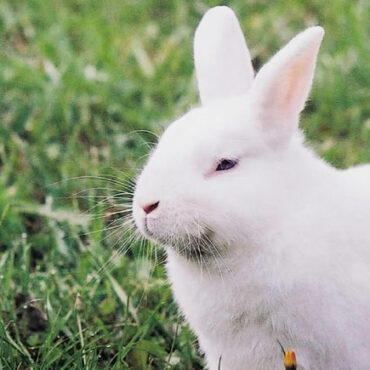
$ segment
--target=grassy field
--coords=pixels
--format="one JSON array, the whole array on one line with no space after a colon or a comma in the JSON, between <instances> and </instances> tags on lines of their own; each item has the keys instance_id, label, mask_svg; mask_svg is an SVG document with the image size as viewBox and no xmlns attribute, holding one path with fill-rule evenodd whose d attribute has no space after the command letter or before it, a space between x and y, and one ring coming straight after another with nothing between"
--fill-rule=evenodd
<instances>
[{"instance_id":1,"label":"grassy field","mask_svg":"<svg viewBox=\"0 0 370 370\"><path fill-rule=\"evenodd\" d=\"M167 123L197 102L191 51L194 28L207 8L222 3L217 1L139 0L2 0L0 7L0 369L122 368L143 369L201 369L203 362L197 348L196 339L184 322L172 298L163 263L165 256L146 243L133 241L133 235L122 228L122 215L128 214L133 180L152 145ZM345 167L370 160L370 2L341 0L326 2L315 0L299 1L235 0L222 2L234 8L240 18L257 68L288 40L308 25L321 24L326 30L313 91L301 121L310 142L322 156L337 167Z\"/></svg>"}]
</instances>

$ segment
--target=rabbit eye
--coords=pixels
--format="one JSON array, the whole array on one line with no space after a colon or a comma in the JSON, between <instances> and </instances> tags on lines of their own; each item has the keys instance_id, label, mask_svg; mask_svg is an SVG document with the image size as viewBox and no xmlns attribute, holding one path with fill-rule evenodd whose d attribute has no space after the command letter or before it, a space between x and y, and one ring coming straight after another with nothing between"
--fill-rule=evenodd
<instances>
[{"instance_id":1,"label":"rabbit eye","mask_svg":"<svg viewBox=\"0 0 370 370\"><path fill-rule=\"evenodd\" d=\"M220 160L216 169L216 171L225 171L230 169L234 167L235 167L238 162L237 160L233 159L223 159L221 160Z\"/></svg>"}]
</instances>

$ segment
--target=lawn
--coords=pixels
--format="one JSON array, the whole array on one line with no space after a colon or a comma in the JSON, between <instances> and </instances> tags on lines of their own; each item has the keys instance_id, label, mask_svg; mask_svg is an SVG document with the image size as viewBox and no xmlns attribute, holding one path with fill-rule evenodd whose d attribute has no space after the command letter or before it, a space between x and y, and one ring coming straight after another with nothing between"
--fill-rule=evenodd
<instances>
[{"instance_id":1,"label":"lawn","mask_svg":"<svg viewBox=\"0 0 370 370\"><path fill-rule=\"evenodd\" d=\"M221 3L217 1L143 0L2 0L0 7L0 369L96 369L202 369L203 360L197 349L196 338L184 321L172 297L164 267L165 255L125 227L135 177L160 133L171 120L198 102L192 60L192 38L195 27L207 8ZM302 117L302 126L311 145L332 164L341 168L370 161L370 2L342 0L327 2L316 0L301 1L236 0L222 2L231 6L239 16L257 69L290 38L309 25L320 24L326 29L311 98Z\"/></svg>"}]
</instances>

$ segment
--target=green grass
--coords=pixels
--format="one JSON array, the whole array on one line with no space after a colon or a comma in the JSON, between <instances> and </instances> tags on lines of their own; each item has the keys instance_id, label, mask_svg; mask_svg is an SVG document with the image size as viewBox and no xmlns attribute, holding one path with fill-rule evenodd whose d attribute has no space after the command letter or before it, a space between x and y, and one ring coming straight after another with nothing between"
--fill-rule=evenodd
<instances>
[{"instance_id":1,"label":"green grass","mask_svg":"<svg viewBox=\"0 0 370 370\"><path fill-rule=\"evenodd\" d=\"M0 4L0 321L0 369L32 368L36 369L67 368L201 369L203 360L197 351L196 339L180 316L165 276L162 253L136 241L124 256L114 258L111 266L101 272L101 268L121 245L130 241L131 236L108 228L120 222L108 213L114 212L124 187L121 183L134 178L156 137L145 130L159 134L168 122L197 102L191 53L193 32L201 16L208 7L218 5L219 1L89 0L3 0ZM366 1L268 1L236 0L223 2L233 7L239 16L257 68L291 37L307 26L320 23L326 30L312 95L302 120L308 139L321 155L338 168L370 161L370 4Z\"/></svg>"}]
</instances>

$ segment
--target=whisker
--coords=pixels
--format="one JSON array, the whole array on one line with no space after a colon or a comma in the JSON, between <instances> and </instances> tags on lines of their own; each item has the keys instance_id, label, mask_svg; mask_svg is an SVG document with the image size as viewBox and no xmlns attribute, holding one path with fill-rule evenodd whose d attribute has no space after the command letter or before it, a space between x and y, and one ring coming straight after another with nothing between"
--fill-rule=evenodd
<instances>
[{"instance_id":1,"label":"whisker","mask_svg":"<svg viewBox=\"0 0 370 370\"><path fill-rule=\"evenodd\" d=\"M102 276L103 275L109 270L110 270L114 263L114 261L126 253L134 239L134 235L129 235L131 236L122 242L122 243L118 249L113 252L111 257L101 266L97 272L98 276ZM120 243L123 238L126 235L122 235L122 237L115 243L113 247L114 247L119 243Z\"/></svg>"},{"instance_id":2,"label":"whisker","mask_svg":"<svg viewBox=\"0 0 370 370\"><path fill-rule=\"evenodd\" d=\"M106 181L112 184L114 184L122 186L126 186L126 183L123 182L119 180L109 177L109 175L99 175L101 176L95 175L81 175L83 176L79 176L71 177L54 182L46 186L53 186L65 183L66 182L85 179L96 180Z\"/></svg>"}]
</instances>

